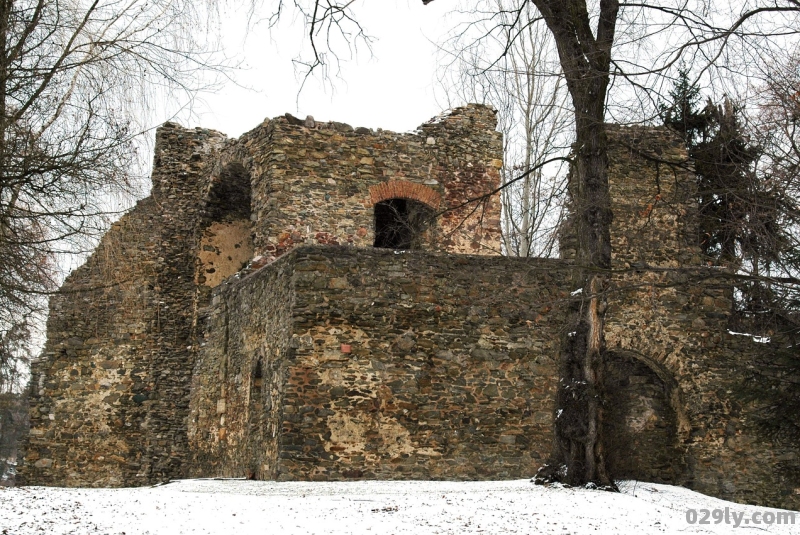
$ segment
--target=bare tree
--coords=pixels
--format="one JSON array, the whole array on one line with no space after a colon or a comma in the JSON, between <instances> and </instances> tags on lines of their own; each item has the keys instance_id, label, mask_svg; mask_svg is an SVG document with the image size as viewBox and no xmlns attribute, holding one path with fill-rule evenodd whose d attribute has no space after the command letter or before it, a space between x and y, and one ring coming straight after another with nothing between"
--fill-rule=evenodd
<instances>
[{"instance_id":1,"label":"bare tree","mask_svg":"<svg viewBox=\"0 0 800 535\"><path fill-rule=\"evenodd\" d=\"M270 4L268 20L270 28L275 28L287 15L286 11L290 11L289 18L301 20L306 31L311 50L310 54L300 54L293 61L304 73L304 81L318 71L326 81L332 75L339 76L341 58L354 56L360 46L370 51L373 39L361 24L355 12L353 0L274 0Z\"/></svg>"},{"instance_id":2,"label":"bare tree","mask_svg":"<svg viewBox=\"0 0 800 535\"><path fill-rule=\"evenodd\" d=\"M136 192L142 185L136 182L137 137L145 128L145 114L154 96L180 91L190 96L202 81L199 74L209 67L211 56L202 37L200 13L192 2L181 0L132 0L124 3L111 0L0 0L0 195L0 340L18 340L17 333L30 329L32 316L44 310L46 295L53 290L59 278L59 255L84 251L115 214L109 207L111 197ZM0 354L0 370L14 370L19 349ZM13 385L0 371L0 392L10 390Z\"/></svg>"},{"instance_id":3,"label":"bare tree","mask_svg":"<svg viewBox=\"0 0 800 535\"><path fill-rule=\"evenodd\" d=\"M753 283L763 287L775 304L772 311L780 317L776 328L788 329L795 334L800 334L800 201L800 98L800 49L792 49L782 61L769 63L764 77L766 81L758 87L760 98L749 131L751 141L760 148L760 156L754 170L762 186L770 195L759 195L754 203L759 209L759 217L755 219L754 231L761 239L755 242L759 246L751 253L748 267L753 277Z\"/></svg>"},{"instance_id":4,"label":"bare tree","mask_svg":"<svg viewBox=\"0 0 800 535\"><path fill-rule=\"evenodd\" d=\"M456 28L442 47L442 65L439 81L445 92L449 107L466 102L490 104L498 110L498 128L503 133L504 149L503 188L501 192L503 242L504 252L511 256L532 257L551 256L557 252L556 232L562 220L566 183L564 159L547 166L542 164L556 156L566 156L571 142L571 127L563 76L555 59L555 47L551 36L542 25L522 24L523 30L513 39L507 32L496 35L489 32L486 40L475 40L472 33ZM506 29L513 26L505 6L507 0L486 0L477 9L498 11ZM521 15L531 22L539 15L530 3ZM479 23L472 30L485 33L492 28Z\"/></svg>"}]
</instances>

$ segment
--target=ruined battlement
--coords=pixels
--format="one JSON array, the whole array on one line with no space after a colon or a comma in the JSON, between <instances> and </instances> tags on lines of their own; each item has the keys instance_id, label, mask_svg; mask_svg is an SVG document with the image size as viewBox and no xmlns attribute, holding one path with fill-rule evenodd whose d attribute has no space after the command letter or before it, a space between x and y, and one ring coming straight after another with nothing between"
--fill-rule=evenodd
<instances>
[{"instance_id":1,"label":"ruined battlement","mask_svg":"<svg viewBox=\"0 0 800 535\"><path fill-rule=\"evenodd\" d=\"M478 198L499 188L502 162L501 136L496 130L495 111L483 106L471 105L452 111L421 126L417 132L406 134L357 128L338 122L317 123L309 119L308 123L281 117L267 121L238 140L234 150L249 173L252 186L253 236L256 254L272 260L298 244L327 244L372 247L376 238L374 206L396 198L416 203L431 211L432 225L420 230L418 248L476 254L500 254L500 207L497 195L486 198L476 211L473 206L459 207L466 200ZM409 208L397 206L403 212Z\"/></svg>"}]
</instances>

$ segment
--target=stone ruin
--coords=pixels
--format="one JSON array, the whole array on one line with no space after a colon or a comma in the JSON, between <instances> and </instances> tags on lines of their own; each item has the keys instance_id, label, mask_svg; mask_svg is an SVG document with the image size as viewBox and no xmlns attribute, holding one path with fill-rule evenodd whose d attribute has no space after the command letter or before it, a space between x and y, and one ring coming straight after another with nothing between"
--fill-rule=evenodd
<instances>
[{"instance_id":1,"label":"stone ruin","mask_svg":"<svg viewBox=\"0 0 800 535\"><path fill-rule=\"evenodd\" d=\"M32 369L31 424L19 477L27 484L77 486L131 486L184 477L216 476L282 480L402 479L498 479L532 477L552 449L558 353L566 333L566 315L573 289L573 241L565 229L559 259L500 257L500 173L503 148L493 109L470 104L425 123L415 133L403 134L283 117L268 120L238 139L167 123L157 133L151 194L111 227L87 262L70 275L51 302L46 348ZM770 440L755 422L756 407L742 391L755 359L773 348L727 331L731 286L679 268L704 264L697 242L693 178L681 142L664 128L610 126L610 183L613 207L614 287L607 313L607 430L611 469L618 477L679 484L726 499L794 508L800 506L798 446ZM635 271L642 262L659 270Z\"/></svg>"}]
</instances>

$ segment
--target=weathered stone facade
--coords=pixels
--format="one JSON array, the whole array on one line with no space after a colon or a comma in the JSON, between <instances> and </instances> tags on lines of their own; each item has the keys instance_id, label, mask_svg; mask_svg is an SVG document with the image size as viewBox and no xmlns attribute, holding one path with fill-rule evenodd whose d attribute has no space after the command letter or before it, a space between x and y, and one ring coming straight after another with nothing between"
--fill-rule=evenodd
<instances>
[{"instance_id":1,"label":"weathered stone facade","mask_svg":"<svg viewBox=\"0 0 800 535\"><path fill-rule=\"evenodd\" d=\"M373 249L302 247L271 266L218 290L206 334L208 340L199 353L191 400L189 435L195 455L189 474L254 475L265 478L326 480L353 477L388 478L510 478L532 473L545 459L551 440L557 347L568 271L556 260L515 261L500 257L481 257ZM268 304L269 296L281 296Z\"/></svg>"},{"instance_id":2,"label":"weathered stone facade","mask_svg":"<svg viewBox=\"0 0 800 535\"><path fill-rule=\"evenodd\" d=\"M565 229L561 259L512 259L499 256L499 205L496 196L502 155L493 110L471 104L425 124L414 134L397 134L285 117L270 120L235 141L210 131L167 125L158 132L152 193L108 232L95 253L52 300L45 354L34 366L30 434L21 476L27 483L90 486L144 484L172 477L221 476L316 480L356 478L479 479L529 477L544 462L551 449L558 351L567 335L565 317L574 290L573 240ZM704 268L695 237L694 180L679 142L665 129L612 127L610 163L615 279L607 315L609 452L611 467L618 476L677 483L728 499L798 508L800 501L798 446L770 442L754 421L759 407L740 393L756 355L768 355L774 345L727 333L730 288L722 271ZM417 225L399 241L417 250L371 247L395 239L381 227L388 221ZM412 208L426 216L413 221Z\"/></svg>"}]
</instances>

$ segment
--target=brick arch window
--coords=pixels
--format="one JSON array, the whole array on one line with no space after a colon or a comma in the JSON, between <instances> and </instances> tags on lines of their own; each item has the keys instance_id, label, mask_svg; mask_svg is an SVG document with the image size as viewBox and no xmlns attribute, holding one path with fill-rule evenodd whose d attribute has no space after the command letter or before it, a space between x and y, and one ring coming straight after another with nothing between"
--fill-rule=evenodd
<instances>
[{"instance_id":1,"label":"brick arch window","mask_svg":"<svg viewBox=\"0 0 800 535\"><path fill-rule=\"evenodd\" d=\"M371 199L374 206L375 247L397 249L420 249L427 230L435 220L435 213L440 203L440 196L435 190L423 185L405 181L389 181L370 188Z\"/></svg>"},{"instance_id":2,"label":"brick arch window","mask_svg":"<svg viewBox=\"0 0 800 535\"><path fill-rule=\"evenodd\" d=\"M392 180L369 187L371 202L374 206L380 202L395 198L417 201L426 205L434 211L438 210L441 200L441 196L436 190L424 185L407 181L399 180Z\"/></svg>"}]
</instances>

